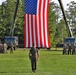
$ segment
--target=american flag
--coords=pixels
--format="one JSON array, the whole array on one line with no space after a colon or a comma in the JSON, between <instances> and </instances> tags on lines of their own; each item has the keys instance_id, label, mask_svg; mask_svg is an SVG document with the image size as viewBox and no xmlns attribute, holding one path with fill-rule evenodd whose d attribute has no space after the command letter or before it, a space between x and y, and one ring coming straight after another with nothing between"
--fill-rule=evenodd
<instances>
[{"instance_id":1,"label":"american flag","mask_svg":"<svg viewBox=\"0 0 76 75\"><path fill-rule=\"evenodd\" d=\"M49 0L23 0L25 1L24 4L25 13L24 16L24 47L29 48L33 46L31 45L35 43L36 45L36 47L41 48L50 48L50 40L49 36L48 23L48 12Z\"/></svg>"}]
</instances>

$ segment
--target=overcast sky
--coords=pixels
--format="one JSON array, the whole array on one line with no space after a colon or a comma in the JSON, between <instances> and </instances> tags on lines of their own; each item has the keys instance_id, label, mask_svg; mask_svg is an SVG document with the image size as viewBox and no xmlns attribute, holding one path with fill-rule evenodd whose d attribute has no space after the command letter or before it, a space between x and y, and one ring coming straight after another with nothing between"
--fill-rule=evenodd
<instances>
[{"instance_id":1,"label":"overcast sky","mask_svg":"<svg viewBox=\"0 0 76 75\"><path fill-rule=\"evenodd\" d=\"M7 0L0 0L0 6L2 2Z\"/></svg>"},{"instance_id":2,"label":"overcast sky","mask_svg":"<svg viewBox=\"0 0 76 75\"><path fill-rule=\"evenodd\" d=\"M71 1L75 1L76 3L76 0L62 0L62 2L65 10L67 8L67 4L71 2ZM59 3L58 0L50 0L55 2L58 3Z\"/></svg>"},{"instance_id":3,"label":"overcast sky","mask_svg":"<svg viewBox=\"0 0 76 75\"><path fill-rule=\"evenodd\" d=\"M67 4L71 2L71 1L75 1L76 3L76 0L62 0L64 7L65 10L67 8ZM7 0L0 0L0 6L2 2ZM57 3L58 3L58 0L51 0L53 1Z\"/></svg>"}]
</instances>

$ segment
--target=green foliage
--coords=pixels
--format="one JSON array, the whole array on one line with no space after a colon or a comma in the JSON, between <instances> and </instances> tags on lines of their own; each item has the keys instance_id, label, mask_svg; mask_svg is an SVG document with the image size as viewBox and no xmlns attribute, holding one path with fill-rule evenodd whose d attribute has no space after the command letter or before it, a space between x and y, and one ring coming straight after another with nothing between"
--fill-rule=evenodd
<instances>
[{"instance_id":1,"label":"green foliage","mask_svg":"<svg viewBox=\"0 0 76 75\"><path fill-rule=\"evenodd\" d=\"M52 4L49 8L49 30L50 36L51 44L53 47L54 41L53 42L54 38L56 31L56 16L54 11L52 11Z\"/></svg>"},{"instance_id":2,"label":"green foliage","mask_svg":"<svg viewBox=\"0 0 76 75\"><path fill-rule=\"evenodd\" d=\"M72 29L73 36L76 38L76 31L73 31L73 29L76 29L76 2L72 1L68 4L67 3L68 9L67 11L66 9L66 13L69 25L71 25Z\"/></svg>"},{"instance_id":3,"label":"green foliage","mask_svg":"<svg viewBox=\"0 0 76 75\"><path fill-rule=\"evenodd\" d=\"M58 23L55 36L55 39L57 39L56 42L59 43L63 43L65 37L66 38L68 36L65 23L64 20L61 20L60 23Z\"/></svg>"},{"instance_id":4,"label":"green foliage","mask_svg":"<svg viewBox=\"0 0 76 75\"><path fill-rule=\"evenodd\" d=\"M62 55L62 51L53 51L41 50L39 51L40 55L37 65L37 69L36 73L33 73L31 70L31 61L29 59L28 55L29 51L27 50L23 51L25 50L17 50L12 54L11 55L9 51L8 50L8 54L0 54L0 75L76 75L76 62L75 55Z\"/></svg>"},{"instance_id":5,"label":"green foliage","mask_svg":"<svg viewBox=\"0 0 76 75\"><path fill-rule=\"evenodd\" d=\"M3 43L4 41L5 36L9 36L10 31L11 27L14 14L16 5L16 1L18 0L6 0L6 1L5 3L4 1L0 7L1 11L0 9L0 19L1 17L0 24L0 30L1 32L0 33L1 37L0 38L2 41ZM14 35L19 37L19 42L22 43L23 43L23 22L24 24L23 19L24 13L23 6L23 2L24 1L20 2L17 15L16 18L16 20L14 28Z\"/></svg>"},{"instance_id":6,"label":"green foliage","mask_svg":"<svg viewBox=\"0 0 76 75\"><path fill-rule=\"evenodd\" d=\"M67 35L66 26L64 21L63 18L60 20L61 15L60 12L61 12L60 8L56 3L52 2L51 1L51 5L49 9L49 29L51 42L51 46L54 47L56 47L54 46L58 43L63 43L63 40L66 36L67 38Z\"/></svg>"}]
</instances>

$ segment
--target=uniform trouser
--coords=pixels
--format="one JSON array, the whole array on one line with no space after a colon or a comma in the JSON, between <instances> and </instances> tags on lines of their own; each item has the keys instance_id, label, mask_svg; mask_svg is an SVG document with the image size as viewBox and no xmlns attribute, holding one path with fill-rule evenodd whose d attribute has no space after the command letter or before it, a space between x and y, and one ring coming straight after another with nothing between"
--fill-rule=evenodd
<instances>
[{"instance_id":1,"label":"uniform trouser","mask_svg":"<svg viewBox=\"0 0 76 75\"><path fill-rule=\"evenodd\" d=\"M10 53L13 53L13 48L11 48L10 51Z\"/></svg>"},{"instance_id":2,"label":"uniform trouser","mask_svg":"<svg viewBox=\"0 0 76 75\"><path fill-rule=\"evenodd\" d=\"M34 59L31 59L31 63L32 71L35 70L36 70L36 58L32 58Z\"/></svg>"},{"instance_id":3,"label":"uniform trouser","mask_svg":"<svg viewBox=\"0 0 76 75\"><path fill-rule=\"evenodd\" d=\"M71 55L71 50L69 48L68 52L68 56L70 52Z\"/></svg>"},{"instance_id":4,"label":"uniform trouser","mask_svg":"<svg viewBox=\"0 0 76 75\"><path fill-rule=\"evenodd\" d=\"M75 49L72 50L72 55L75 54Z\"/></svg>"},{"instance_id":5,"label":"uniform trouser","mask_svg":"<svg viewBox=\"0 0 76 75\"><path fill-rule=\"evenodd\" d=\"M66 49L63 49L63 54L67 53L66 52Z\"/></svg>"},{"instance_id":6,"label":"uniform trouser","mask_svg":"<svg viewBox=\"0 0 76 75\"><path fill-rule=\"evenodd\" d=\"M7 53L7 48L4 48L4 53Z\"/></svg>"}]
</instances>

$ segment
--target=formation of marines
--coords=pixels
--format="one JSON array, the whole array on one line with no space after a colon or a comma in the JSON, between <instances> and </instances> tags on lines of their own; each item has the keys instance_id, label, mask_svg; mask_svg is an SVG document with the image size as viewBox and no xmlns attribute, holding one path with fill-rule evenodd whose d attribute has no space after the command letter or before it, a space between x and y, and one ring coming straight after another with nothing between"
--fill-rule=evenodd
<instances>
[{"instance_id":1,"label":"formation of marines","mask_svg":"<svg viewBox=\"0 0 76 75\"><path fill-rule=\"evenodd\" d=\"M69 54L67 55L71 54L69 55L73 54L71 55L75 54L76 48L76 44L64 44L63 49L63 54Z\"/></svg>"},{"instance_id":2,"label":"formation of marines","mask_svg":"<svg viewBox=\"0 0 76 75\"><path fill-rule=\"evenodd\" d=\"M0 43L0 53L9 53L7 52L8 48L7 44L5 42L4 44ZM15 50L14 45L13 43L10 43L10 53L13 53L13 50Z\"/></svg>"}]
</instances>

